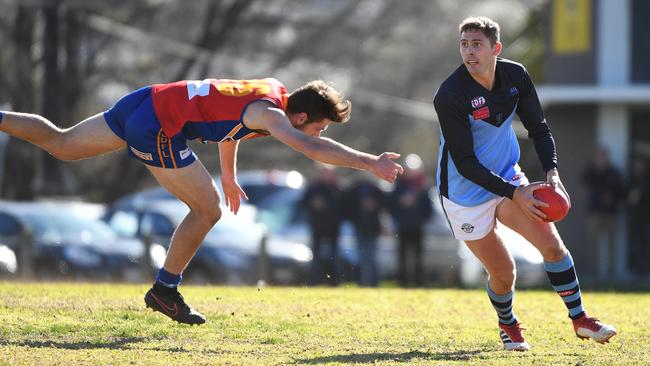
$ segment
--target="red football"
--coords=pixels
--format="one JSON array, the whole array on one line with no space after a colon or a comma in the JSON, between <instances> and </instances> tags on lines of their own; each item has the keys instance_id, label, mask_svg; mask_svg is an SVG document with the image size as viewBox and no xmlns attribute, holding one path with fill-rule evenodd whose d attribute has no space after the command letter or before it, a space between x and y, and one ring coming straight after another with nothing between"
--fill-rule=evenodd
<instances>
[{"instance_id":1,"label":"red football","mask_svg":"<svg viewBox=\"0 0 650 366\"><path fill-rule=\"evenodd\" d=\"M541 211L547 216L545 221L550 222L556 222L562 220L567 215L570 208L568 200L562 191L549 185L550 186L544 186L534 191L533 194L535 198L549 204L549 207L537 207Z\"/></svg>"}]
</instances>

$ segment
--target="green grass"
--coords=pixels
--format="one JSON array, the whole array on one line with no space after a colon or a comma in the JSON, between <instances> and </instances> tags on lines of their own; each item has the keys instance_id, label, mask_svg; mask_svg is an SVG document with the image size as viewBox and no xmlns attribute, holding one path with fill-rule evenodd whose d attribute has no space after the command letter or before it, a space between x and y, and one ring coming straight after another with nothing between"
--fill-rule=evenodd
<instances>
[{"instance_id":1,"label":"green grass","mask_svg":"<svg viewBox=\"0 0 650 366\"><path fill-rule=\"evenodd\" d=\"M230 364L262 365L379 364L384 365L465 364L605 365L630 364L650 364L649 308L650 296L646 293L585 293L584 302L591 313L616 326L620 333L607 346L580 340L574 335L561 300L551 291L519 291L516 296L515 312L528 330L525 334L534 350L526 353L502 352L499 341L495 314L482 290L426 290L331 288L291 288L183 287L183 293L188 302L209 317L205 325L192 327L178 324L145 308L142 298L147 287L141 285L0 283L0 364L58 365L197 365Z\"/></svg>"}]
</instances>

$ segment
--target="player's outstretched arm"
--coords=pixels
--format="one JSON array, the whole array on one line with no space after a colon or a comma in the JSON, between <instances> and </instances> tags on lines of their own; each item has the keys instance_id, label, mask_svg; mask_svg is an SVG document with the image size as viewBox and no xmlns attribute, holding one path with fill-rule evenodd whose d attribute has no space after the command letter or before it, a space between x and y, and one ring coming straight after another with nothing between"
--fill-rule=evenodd
<instances>
[{"instance_id":1,"label":"player's outstretched arm","mask_svg":"<svg viewBox=\"0 0 650 366\"><path fill-rule=\"evenodd\" d=\"M258 118L262 120L266 130L273 136L288 146L314 160L329 164L369 171L376 176L389 182L393 182L399 174L403 173L402 166L394 162L400 155L392 152L385 152L379 155L375 155L355 150L345 145L328 138L310 136L294 128L282 110L269 107L259 112Z\"/></svg>"}]
</instances>

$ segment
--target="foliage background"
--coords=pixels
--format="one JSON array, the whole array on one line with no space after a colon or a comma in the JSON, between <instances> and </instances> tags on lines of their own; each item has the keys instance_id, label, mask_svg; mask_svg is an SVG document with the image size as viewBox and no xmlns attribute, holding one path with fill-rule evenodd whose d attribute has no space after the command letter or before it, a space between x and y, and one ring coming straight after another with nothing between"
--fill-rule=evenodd
<instances>
[{"instance_id":1,"label":"foliage background","mask_svg":"<svg viewBox=\"0 0 650 366\"><path fill-rule=\"evenodd\" d=\"M543 54L542 11L543 0L454 1L324 0L295 1L291 0L149 0L137 1L115 0L0 0L0 41L3 47L0 57L0 104L13 110L40 113L61 126L68 127L88 116L104 111L125 94L144 85L183 79L277 77L291 90L314 78L331 81L351 99L354 107L351 123L327 131L329 136L355 148L371 152L396 151L403 154L416 153L422 157L429 176L433 177L437 152L438 132L431 100L440 82L459 65L457 25L467 15L483 15L492 17L501 24L506 57L525 62L537 82L541 77L541 58ZM96 201L110 202L124 194L152 184L153 180L141 165L120 152L97 159L72 163L61 163L22 141L10 140L7 147L0 189L0 196L12 199L32 199L36 196L74 194ZM262 168L297 169L309 175L312 171L312 162L272 139L257 139L240 147L239 169ZM218 147L192 145L211 172L218 173Z\"/></svg>"}]
</instances>

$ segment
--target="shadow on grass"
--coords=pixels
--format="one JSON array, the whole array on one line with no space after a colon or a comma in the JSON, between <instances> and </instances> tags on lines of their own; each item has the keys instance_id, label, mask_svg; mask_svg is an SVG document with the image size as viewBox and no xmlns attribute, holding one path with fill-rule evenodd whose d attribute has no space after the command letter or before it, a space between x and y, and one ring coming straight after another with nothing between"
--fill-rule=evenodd
<instances>
[{"instance_id":1,"label":"shadow on grass","mask_svg":"<svg viewBox=\"0 0 650 366\"><path fill-rule=\"evenodd\" d=\"M128 344L143 342L146 339L142 337L126 337L107 342L96 342L84 341L72 342L43 340L45 341L10 341L0 340L0 345L4 346L6 345L36 348L55 348L75 350L86 349L129 349Z\"/></svg>"},{"instance_id":2,"label":"shadow on grass","mask_svg":"<svg viewBox=\"0 0 650 366\"><path fill-rule=\"evenodd\" d=\"M97 349L131 350L136 348L129 347L132 344L140 343L150 340L144 337L126 337L107 342L97 342L83 341L73 342L44 340L40 341L14 341L0 340L0 346L14 346L34 348L52 348L72 350ZM194 353L198 351L185 348L181 346L179 347L156 347L144 348L141 350L157 351L173 353ZM221 354L221 352L210 350L202 350L201 353L206 354Z\"/></svg>"},{"instance_id":3,"label":"shadow on grass","mask_svg":"<svg viewBox=\"0 0 650 366\"><path fill-rule=\"evenodd\" d=\"M416 359L427 360L462 361L468 360L473 357L484 352L480 350L445 352L434 353L415 351L403 353L379 353L357 354L335 355L331 356L319 357L311 359L297 359L296 362L300 364L319 364L332 362L347 363L371 363L379 361L409 362Z\"/></svg>"}]
</instances>

